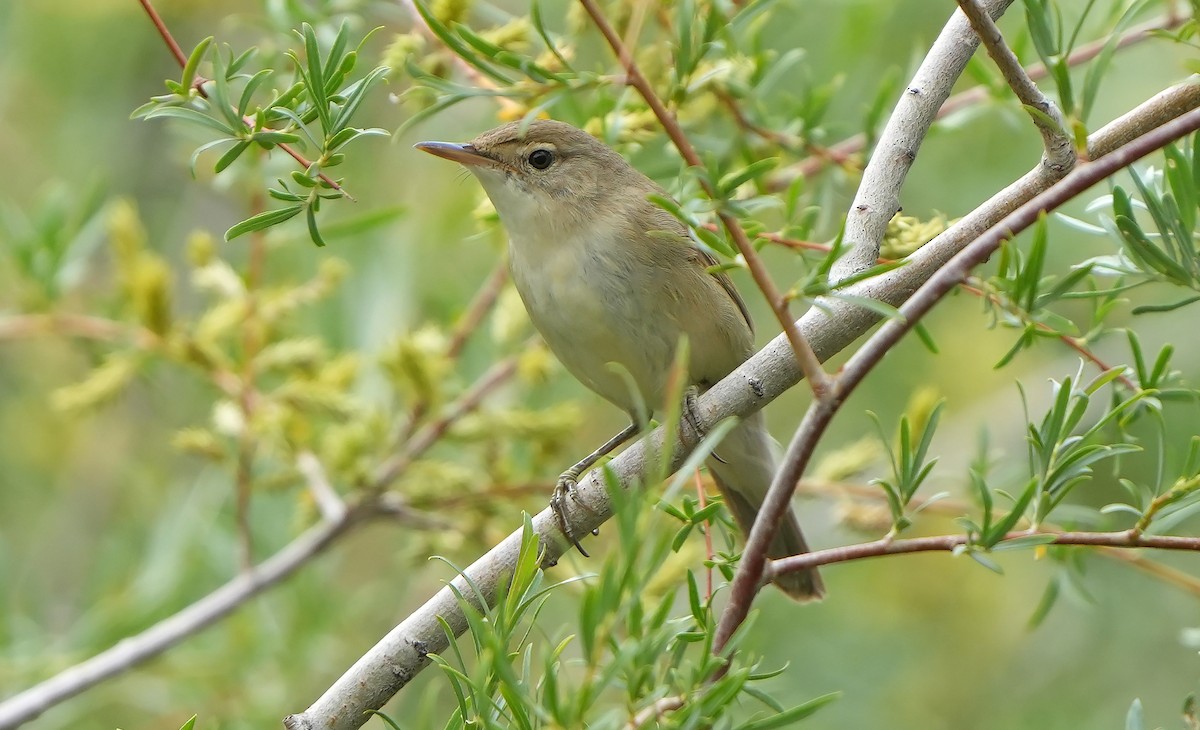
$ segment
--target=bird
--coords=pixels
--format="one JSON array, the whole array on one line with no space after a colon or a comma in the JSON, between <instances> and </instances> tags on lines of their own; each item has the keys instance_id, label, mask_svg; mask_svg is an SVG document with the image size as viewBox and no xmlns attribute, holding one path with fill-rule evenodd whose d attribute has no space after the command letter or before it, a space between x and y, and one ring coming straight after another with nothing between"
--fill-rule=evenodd
<instances>
[{"instance_id":1,"label":"bird","mask_svg":"<svg viewBox=\"0 0 1200 730\"><path fill-rule=\"evenodd\" d=\"M639 409L661 407L667 396L668 380L681 338L686 337L690 350L686 371L689 386L702 393L744 362L754 351L752 321L746 305L714 257L691 237L686 226L650 198L669 194L602 141L575 126L559 121L543 119L503 124L466 143L420 142L415 148L461 164L476 177L493 204L509 239L508 262L513 282L535 328L567 371L585 386L629 414L632 424L561 475L556 495L571 488L586 469L639 431ZM776 447L760 411L742 420L721 442L706 463L730 513L743 533L749 533L776 470ZM798 602L820 599L825 589L816 568L777 576L773 583ZM795 512L790 508L767 552L771 559L809 552Z\"/></svg>"}]
</instances>

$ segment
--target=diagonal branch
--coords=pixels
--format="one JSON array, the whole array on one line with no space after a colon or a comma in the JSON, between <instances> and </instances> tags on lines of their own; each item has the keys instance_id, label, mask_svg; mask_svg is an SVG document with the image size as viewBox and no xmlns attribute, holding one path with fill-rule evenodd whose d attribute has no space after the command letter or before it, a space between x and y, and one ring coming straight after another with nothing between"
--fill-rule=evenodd
<instances>
[{"instance_id":1,"label":"diagonal branch","mask_svg":"<svg viewBox=\"0 0 1200 730\"><path fill-rule=\"evenodd\" d=\"M979 44L979 40L961 11L955 11L946 24L895 106L872 154L845 220L843 239L846 251L831 268L830 281L835 282L862 272L875 265L888 224L901 207L900 196L902 187L926 134L936 119L938 111L949 96L954 84L963 72ZM986 12L998 16L1006 10L1013 0L988 0Z\"/></svg>"},{"instance_id":2,"label":"diagonal branch","mask_svg":"<svg viewBox=\"0 0 1200 730\"><path fill-rule=\"evenodd\" d=\"M352 506L336 520L325 520L301 534L272 556L248 571L242 573L208 595L136 635L125 638L112 647L14 696L0 702L0 729L14 728L37 717L46 710L100 683L158 655L230 614L247 601L285 579L325 550L343 535L371 518L388 514L378 501Z\"/></svg>"}]
</instances>

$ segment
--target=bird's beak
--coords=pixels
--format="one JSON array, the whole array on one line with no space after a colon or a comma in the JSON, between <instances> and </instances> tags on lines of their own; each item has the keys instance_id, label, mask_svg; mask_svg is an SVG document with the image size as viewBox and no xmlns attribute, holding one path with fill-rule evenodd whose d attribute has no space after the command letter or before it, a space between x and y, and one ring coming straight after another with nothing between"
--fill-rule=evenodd
<instances>
[{"instance_id":1,"label":"bird's beak","mask_svg":"<svg viewBox=\"0 0 1200 730\"><path fill-rule=\"evenodd\" d=\"M460 163L467 166L495 166L497 161L482 154L469 144L464 144L430 141L415 143L415 148L439 157Z\"/></svg>"}]
</instances>

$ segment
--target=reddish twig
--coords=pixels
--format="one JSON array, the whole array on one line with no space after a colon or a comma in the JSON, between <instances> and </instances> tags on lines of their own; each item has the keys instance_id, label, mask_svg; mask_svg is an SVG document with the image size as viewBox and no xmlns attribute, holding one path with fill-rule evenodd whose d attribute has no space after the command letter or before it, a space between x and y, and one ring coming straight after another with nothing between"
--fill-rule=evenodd
<instances>
[{"instance_id":1,"label":"reddish twig","mask_svg":"<svg viewBox=\"0 0 1200 730\"><path fill-rule=\"evenodd\" d=\"M943 535L902 539L886 538L870 542L821 550L771 561L763 576L764 581L769 581L782 574L807 570L819 566L885 556L937 551L955 551L970 545L972 540L966 535ZM1144 548L1184 551L1200 551L1200 537L1147 535L1126 530L1114 532L1016 532L1007 534L1006 540L1027 537L1034 535L1045 536L1048 544L1102 547L1121 549Z\"/></svg>"},{"instance_id":2,"label":"reddish twig","mask_svg":"<svg viewBox=\"0 0 1200 730\"><path fill-rule=\"evenodd\" d=\"M154 8L150 0L139 0L151 21L181 68L185 67L188 59L159 15ZM289 145L285 143L278 143L277 147L290 156L302 167L307 169L313 164ZM346 198L352 201L357 200L351 195L339 184L324 173L319 173L319 178ZM209 94L202 88L203 80L198 77L195 87L200 95L207 99ZM253 128L253 120L243 117L243 122L248 128Z\"/></svg>"}]
</instances>

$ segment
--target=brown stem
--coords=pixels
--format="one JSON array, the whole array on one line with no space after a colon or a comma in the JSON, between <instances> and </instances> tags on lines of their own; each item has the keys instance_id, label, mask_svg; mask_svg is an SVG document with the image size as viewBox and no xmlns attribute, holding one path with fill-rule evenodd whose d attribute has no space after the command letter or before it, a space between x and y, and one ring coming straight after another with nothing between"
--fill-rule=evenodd
<instances>
[{"instance_id":1,"label":"brown stem","mask_svg":"<svg viewBox=\"0 0 1200 730\"><path fill-rule=\"evenodd\" d=\"M138 0L181 68L185 67L188 59L153 6L150 0ZM297 152L289 144L279 143L277 147L290 156L302 167L306 169L313 164ZM356 200L335 181L323 173L319 173L319 178L351 201ZM198 93L207 99L209 94L197 83L196 88ZM250 120L242 119L248 127L252 127Z\"/></svg>"},{"instance_id":2,"label":"brown stem","mask_svg":"<svg viewBox=\"0 0 1200 730\"><path fill-rule=\"evenodd\" d=\"M822 550L772 561L763 578L769 580L782 574L806 570L819 566L885 556L936 551L953 551L971 543L967 535L943 535L938 536L898 539L885 538L871 542ZM1200 551L1200 537L1139 535L1127 530L1112 532L1014 532L1007 535L1006 540L1038 535L1045 536L1048 544L1102 547L1118 549L1141 548L1187 551Z\"/></svg>"}]
</instances>

